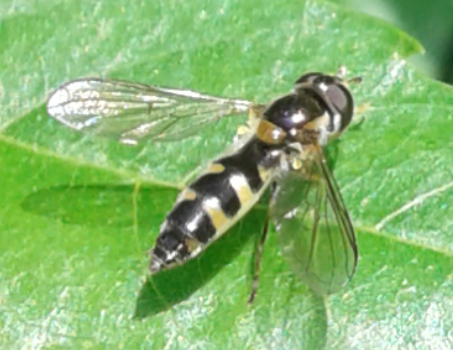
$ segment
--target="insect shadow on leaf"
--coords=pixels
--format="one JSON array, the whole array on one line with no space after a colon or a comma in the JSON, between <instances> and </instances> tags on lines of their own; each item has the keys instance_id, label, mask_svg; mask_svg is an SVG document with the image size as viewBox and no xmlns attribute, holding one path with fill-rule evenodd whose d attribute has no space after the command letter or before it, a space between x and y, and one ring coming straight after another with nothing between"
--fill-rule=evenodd
<instances>
[{"instance_id":1,"label":"insect shadow on leaf","mask_svg":"<svg viewBox=\"0 0 453 350\"><path fill-rule=\"evenodd\" d=\"M139 259L140 263L147 260L146 250L158 234L158 227L177 195L177 189L155 187L149 188L141 187L137 195L137 213L134 215L133 202L134 185L113 185L97 184L95 185L57 186L39 190L26 197L21 204L23 210L33 214L59 220L65 224L86 226L88 231L91 227L131 228L136 224L138 232L139 247L144 259ZM238 255L243 247L254 233L260 232L256 222L262 220L261 209L253 211L226 235L216 242L198 258L172 270L164 271L146 280L139 293L135 307L134 316L139 319L159 313L186 299L205 284Z\"/></svg>"}]
</instances>

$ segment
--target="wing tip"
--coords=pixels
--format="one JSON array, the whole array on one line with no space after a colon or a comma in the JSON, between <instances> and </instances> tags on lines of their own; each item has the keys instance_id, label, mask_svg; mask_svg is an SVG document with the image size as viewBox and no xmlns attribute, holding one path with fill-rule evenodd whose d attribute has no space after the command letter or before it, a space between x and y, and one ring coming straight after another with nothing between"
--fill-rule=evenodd
<instances>
[{"instance_id":1,"label":"wing tip","mask_svg":"<svg viewBox=\"0 0 453 350\"><path fill-rule=\"evenodd\" d=\"M61 86L51 93L46 103L46 109L48 114L52 117L58 119L64 112L64 108L61 106L69 100L69 95L68 91L63 87L65 86Z\"/></svg>"}]
</instances>

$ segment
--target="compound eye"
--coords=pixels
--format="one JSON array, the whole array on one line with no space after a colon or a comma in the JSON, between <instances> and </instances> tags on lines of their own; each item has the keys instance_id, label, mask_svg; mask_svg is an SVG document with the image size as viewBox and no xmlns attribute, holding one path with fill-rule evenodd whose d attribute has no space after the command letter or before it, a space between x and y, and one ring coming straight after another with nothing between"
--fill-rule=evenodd
<instances>
[{"instance_id":1,"label":"compound eye","mask_svg":"<svg viewBox=\"0 0 453 350\"><path fill-rule=\"evenodd\" d=\"M300 78L296 80L295 84L305 83L307 82L311 83L315 81L318 77L322 76L324 74L317 72L311 72L301 76Z\"/></svg>"},{"instance_id":2,"label":"compound eye","mask_svg":"<svg viewBox=\"0 0 453 350\"><path fill-rule=\"evenodd\" d=\"M352 95L346 87L341 84L333 83L334 84L325 85L323 90L325 94L330 102L337 110L341 116L341 131L350 123L353 115L353 102Z\"/></svg>"}]
</instances>

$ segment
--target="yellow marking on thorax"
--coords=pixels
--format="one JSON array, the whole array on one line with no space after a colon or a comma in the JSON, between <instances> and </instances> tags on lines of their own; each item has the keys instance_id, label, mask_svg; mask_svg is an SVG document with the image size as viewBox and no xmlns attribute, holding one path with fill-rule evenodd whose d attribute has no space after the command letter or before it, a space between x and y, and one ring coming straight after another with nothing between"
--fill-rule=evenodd
<instances>
[{"instance_id":1,"label":"yellow marking on thorax","mask_svg":"<svg viewBox=\"0 0 453 350\"><path fill-rule=\"evenodd\" d=\"M269 144L278 145L282 144L286 137L286 132L282 129L274 124L266 120L261 120L257 128L256 136L263 142Z\"/></svg>"},{"instance_id":2,"label":"yellow marking on thorax","mask_svg":"<svg viewBox=\"0 0 453 350\"><path fill-rule=\"evenodd\" d=\"M241 204L242 205L243 205L249 202L254 196L254 194L251 189L244 175L235 174L230 177L230 184L234 189L238 197Z\"/></svg>"}]
</instances>

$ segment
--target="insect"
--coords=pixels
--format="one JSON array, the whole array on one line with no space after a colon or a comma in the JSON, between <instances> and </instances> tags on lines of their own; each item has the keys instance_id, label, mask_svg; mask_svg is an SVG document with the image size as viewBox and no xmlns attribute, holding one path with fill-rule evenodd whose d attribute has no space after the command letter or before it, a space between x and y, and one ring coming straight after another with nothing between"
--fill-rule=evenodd
<instances>
[{"instance_id":1,"label":"insect","mask_svg":"<svg viewBox=\"0 0 453 350\"><path fill-rule=\"evenodd\" d=\"M225 233L252 208L266 191L271 192L268 212L255 256L255 271L249 301L253 302L258 288L260 261L270 222L274 223L284 255L293 269L315 291L325 294L335 291L348 282L354 273L358 258L358 249L353 226L335 180L327 164L324 148L329 141L341 135L349 125L353 116L354 102L347 83L360 81L359 77L345 81L345 69L340 69L336 76L316 72L306 74L297 79L291 92L274 100L267 105L257 105L245 100L216 97L188 90L154 87L149 85L124 81L90 78L71 81L59 87L48 99L47 110L49 115L73 129L116 138L121 143L134 145L147 140L158 141L175 141L197 133L200 127L212 124L226 116L250 112L248 126L236 135L233 150L212 161L200 176L183 190L163 223L151 254L149 269L151 274L180 265L198 256L206 247Z\"/></svg>"}]
</instances>

